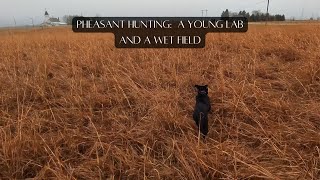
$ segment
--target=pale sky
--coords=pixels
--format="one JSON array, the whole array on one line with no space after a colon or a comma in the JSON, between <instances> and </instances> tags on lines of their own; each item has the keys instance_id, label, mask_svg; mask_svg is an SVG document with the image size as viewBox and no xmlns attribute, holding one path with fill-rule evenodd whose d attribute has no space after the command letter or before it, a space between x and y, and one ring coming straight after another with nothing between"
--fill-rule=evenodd
<instances>
[{"instance_id":1,"label":"pale sky","mask_svg":"<svg viewBox=\"0 0 320 180\"><path fill-rule=\"evenodd\" d=\"M43 22L45 8L49 12L50 16L59 17L61 18L64 15L73 15L94 16L98 15L101 16L201 16L201 9L208 9L208 16L212 17L221 15L222 11L228 8L231 11L238 12L241 10L245 10L250 13L254 10L266 11L266 6L267 0L245 0L241 1L237 0L181 0L91 0L87 1L83 0L0 0L0 27L9 26L14 26L14 18L18 25L31 25L31 18L33 18L35 24L39 24ZM295 17L297 19L314 17L315 18L320 16L320 0L270 0L270 14L285 14L287 18Z\"/></svg>"}]
</instances>

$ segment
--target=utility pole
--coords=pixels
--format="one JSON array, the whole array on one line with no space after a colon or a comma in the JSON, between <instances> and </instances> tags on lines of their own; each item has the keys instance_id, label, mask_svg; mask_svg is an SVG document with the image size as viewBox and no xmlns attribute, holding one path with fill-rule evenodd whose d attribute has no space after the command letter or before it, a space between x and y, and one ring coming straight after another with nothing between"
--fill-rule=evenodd
<instances>
[{"instance_id":1,"label":"utility pole","mask_svg":"<svg viewBox=\"0 0 320 180\"><path fill-rule=\"evenodd\" d=\"M302 8L301 19L301 20L305 19L303 18L304 16L304 8Z\"/></svg>"},{"instance_id":2,"label":"utility pole","mask_svg":"<svg viewBox=\"0 0 320 180\"><path fill-rule=\"evenodd\" d=\"M32 25L34 28L34 22L33 18L28 18L32 20Z\"/></svg>"},{"instance_id":3,"label":"utility pole","mask_svg":"<svg viewBox=\"0 0 320 180\"><path fill-rule=\"evenodd\" d=\"M16 28L16 20L14 16L13 17L13 18L15 26Z\"/></svg>"},{"instance_id":4,"label":"utility pole","mask_svg":"<svg viewBox=\"0 0 320 180\"><path fill-rule=\"evenodd\" d=\"M267 7L267 14L266 25L267 25L269 18L269 0L268 0Z\"/></svg>"},{"instance_id":5,"label":"utility pole","mask_svg":"<svg viewBox=\"0 0 320 180\"><path fill-rule=\"evenodd\" d=\"M201 9L202 15L203 18L204 16L204 12L206 12L205 15L205 17L207 17L208 11L207 9L203 9L202 11Z\"/></svg>"}]
</instances>

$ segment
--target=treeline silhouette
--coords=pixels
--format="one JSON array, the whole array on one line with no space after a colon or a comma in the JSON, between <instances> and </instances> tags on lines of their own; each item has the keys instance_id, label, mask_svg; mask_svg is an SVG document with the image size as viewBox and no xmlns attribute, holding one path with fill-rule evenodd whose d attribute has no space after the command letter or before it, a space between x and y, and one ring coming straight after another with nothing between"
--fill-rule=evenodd
<instances>
[{"instance_id":1,"label":"treeline silhouette","mask_svg":"<svg viewBox=\"0 0 320 180\"><path fill-rule=\"evenodd\" d=\"M76 15L64 15L63 17L63 21L67 23L68 25L72 25L72 19L75 17L82 17L84 16Z\"/></svg>"},{"instance_id":2,"label":"treeline silhouette","mask_svg":"<svg viewBox=\"0 0 320 180\"><path fill-rule=\"evenodd\" d=\"M279 14L273 15L269 13L269 16L267 16L267 13L263 13L260 11L253 11L251 15L250 13L244 10L237 13L238 12L232 12L227 9L226 10L222 12L221 17L245 17L251 22L267 21L285 21L285 15L281 15Z\"/></svg>"}]
</instances>

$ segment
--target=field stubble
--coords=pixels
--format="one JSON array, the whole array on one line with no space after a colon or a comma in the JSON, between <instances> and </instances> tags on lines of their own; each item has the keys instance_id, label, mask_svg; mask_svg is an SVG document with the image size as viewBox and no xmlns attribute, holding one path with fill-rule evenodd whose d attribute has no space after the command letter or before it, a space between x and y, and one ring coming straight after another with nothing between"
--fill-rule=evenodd
<instances>
[{"instance_id":1,"label":"field stubble","mask_svg":"<svg viewBox=\"0 0 320 180\"><path fill-rule=\"evenodd\" d=\"M76 34L65 28L58 28L23 30L6 30L0 32L0 172L0 178L79 179L218 179L320 179L320 25L304 26L252 26L246 34L208 34L205 49L117 49L113 47L113 37L109 34ZM196 128L192 119L192 113L195 102L195 93L193 88L194 84L208 84L213 109L209 117L209 133L206 141L198 141Z\"/></svg>"}]
</instances>

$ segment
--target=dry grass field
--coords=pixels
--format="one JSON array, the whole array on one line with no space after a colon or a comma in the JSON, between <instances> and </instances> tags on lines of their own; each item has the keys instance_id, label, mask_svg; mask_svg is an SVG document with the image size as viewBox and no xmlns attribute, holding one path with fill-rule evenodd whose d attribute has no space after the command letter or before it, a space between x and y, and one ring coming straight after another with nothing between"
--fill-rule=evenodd
<instances>
[{"instance_id":1,"label":"dry grass field","mask_svg":"<svg viewBox=\"0 0 320 180\"><path fill-rule=\"evenodd\" d=\"M108 34L77 34L66 28L0 30L0 179L23 179L27 178L44 179L195 179L320 179L320 24L301 24L286 26L267 26L251 25L248 32L243 34L225 33L207 35L206 49L114 49L113 35ZM196 94L193 88L194 84L208 84L213 111L209 116L209 133L206 141L198 140L197 130L192 117Z\"/></svg>"}]
</instances>

